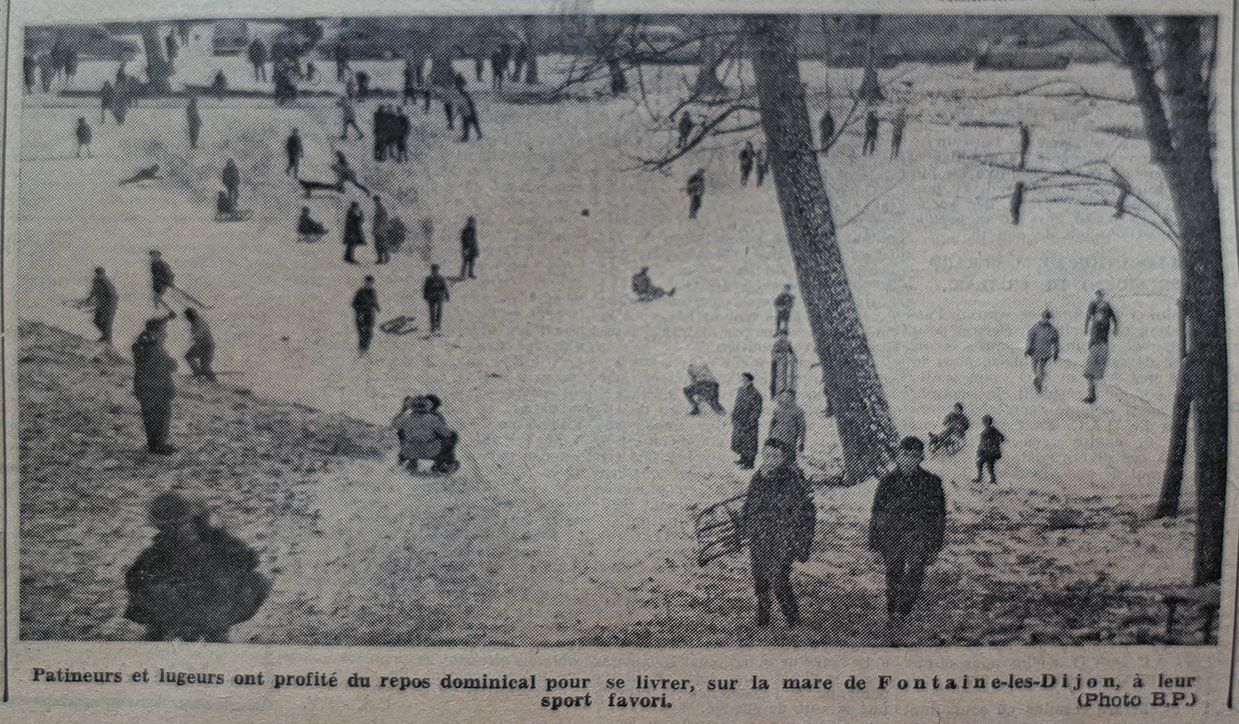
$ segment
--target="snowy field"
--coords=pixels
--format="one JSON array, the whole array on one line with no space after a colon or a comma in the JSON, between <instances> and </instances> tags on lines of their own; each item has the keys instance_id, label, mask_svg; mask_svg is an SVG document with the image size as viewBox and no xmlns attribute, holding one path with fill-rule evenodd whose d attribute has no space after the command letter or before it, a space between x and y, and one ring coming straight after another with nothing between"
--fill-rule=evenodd
<instances>
[{"instance_id":1,"label":"snowy field","mask_svg":"<svg viewBox=\"0 0 1239 724\"><path fill-rule=\"evenodd\" d=\"M505 103L472 77L472 62L458 65L475 89L485 141L462 144L445 128L441 104L414 109L410 164L373 163L369 123L373 101L358 108L365 140L338 141L338 110L327 97L278 108L266 99L203 99L200 148L188 150L182 100L142 100L121 126L99 122L98 102L33 94L21 106L20 195L9 253L18 316L90 336L89 317L63 304L86 295L93 266L105 266L122 295L115 336L124 353L150 311L147 249L160 248L183 287L209 304L223 384L385 426L406 394L437 393L462 440L463 469L446 487L467 499L471 487L522 491L516 509L535 512L527 564L477 556L455 563L480 567L463 597L498 625L465 620L420 640L392 622L390 636L363 643L453 643L687 645L793 644L868 645L882 617L880 565L862 545L875 483L816 492L820 523L813 557L794 577L808 624L795 634L755 630L746 556L695 567L691 508L743 492L748 477L732 464L727 416L689 417L681 390L689 363L709 363L729 411L741 372L752 371L767 396L774 295L796 279L773 185L740 187L735 136L708 141L664 175L634 170L637 157L656 157L674 144L670 123L650 118L673 107L693 68L646 68L647 95L535 105ZM1169 242L1135 220L1115 220L1106 209L1032 203L1017 228L1007 214L1013 176L961 157L988 152L1015 158L1016 130L972 125L1027 123L1033 127L1032 163L1058 168L1107 158L1147 197L1170 207L1146 145L1103 128L1141 129L1137 111L1110 104L1030 97L975 99L1059 77L1114 95L1131 91L1126 71L1104 64L1058 72L978 73L961 66L899 66L885 115L906 102L910 119L900 159L887 159L889 125L883 125L878 155L862 159L854 127L822 163L838 222L844 260L899 432L924 436L960 400L975 425L962 453L926 464L946 481L949 539L916 612L915 642L965 644L1150 642L1160 615L1155 592L1190 581L1193 496L1176 522L1145 521L1160 486L1176 367L1176 254ZM326 535L303 547L268 530L263 565L280 567L271 601L233 639L282 643L352 643L356 607L379 612L412 595L434 602L432 587L381 585L421 537L409 527L453 515L436 479L408 477L392 452L314 482L310 508L323 511ZM373 208L359 193L304 199L283 169L283 140L295 126L307 143L301 177L328 180L332 151L340 148L416 241L421 218L433 219L435 258L450 276L458 267L458 230L472 214L479 228L478 280L453 284L441 338L377 336L369 357L358 359L349 300L366 273L376 276L382 320L409 313L425 331L421 260L403 251L388 266L374 266L371 246L360 249L361 269L340 262L344 210L353 197ZM1084 311L1098 287L1106 289L1121 322L1097 405L1083 405ZM810 332L799 301L791 319L813 458L835 456L833 420L825 416ZM1035 395L1023 349L1026 332L1048 305L1063 336L1045 395ZM173 83L205 84L223 66L233 88L254 83L244 58L212 58L207 37L182 49ZM845 113L859 74L803 63L815 128L831 87L836 118ZM973 483L976 436L984 413L1007 435L997 486ZM255 212L246 223L214 223L212 204L227 157L242 169L241 205ZM630 275L647 264L656 284L677 289L675 297L639 305L629 292ZM294 222L304 202L332 232L316 245L295 243ZM688 220L684 181L697 167L707 167L707 191L699 220ZM79 115L95 126L94 158L74 159L73 127ZM380 89L400 86L401 63L359 62ZM93 88L115 73L115 63L85 62L74 85ZM117 180L157 162L170 177L159 184L118 187ZM236 497L221 480L211 488L234 529L249 530L227 506ZM114 618L85 637L135 637L138 630ZM173 442L189 452L196 442L173 416ZM178 319L169 336L173 355L189 345ZM543 58L543 82L557 83L562 62ZM474 529L478 551L488 546L484 506ZM129 562L109 549L97 564L122 570ZM332 63L317 60L327 90L337 90ZM384 529L401 530L403 544L374 538ZM327 563L343 559L355 567L346 575Z\"/></svg>"}]
</instances>

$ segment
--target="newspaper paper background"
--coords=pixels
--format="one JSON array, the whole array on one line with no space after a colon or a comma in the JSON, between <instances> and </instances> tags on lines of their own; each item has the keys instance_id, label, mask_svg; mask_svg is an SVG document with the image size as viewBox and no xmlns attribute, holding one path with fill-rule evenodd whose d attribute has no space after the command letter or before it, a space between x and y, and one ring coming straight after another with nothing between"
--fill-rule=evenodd
<instances>
[{"instance_id":1,"label":"newspaper paper background","mask_svg":"<svg viewBox=\"0 0 1239 724\"><path fill-rule=\"evenodd\" d=\"M1235 537L1227 503L1228 344L1236 273L1233 156L1234 5L1134 3L519 3L84 3L9 3L4 161L5 717L73 719L550 719L992 721L1138 716L1214 722L1234 712Z\"/></svg>"}]
</instances>

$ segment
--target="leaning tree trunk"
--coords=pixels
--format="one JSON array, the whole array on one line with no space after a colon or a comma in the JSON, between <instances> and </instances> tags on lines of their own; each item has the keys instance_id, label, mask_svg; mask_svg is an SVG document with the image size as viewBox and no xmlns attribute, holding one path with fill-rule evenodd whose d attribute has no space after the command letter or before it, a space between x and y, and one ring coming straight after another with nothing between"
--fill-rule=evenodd
<instances>
[{"instance_id":1,"label":"leaning tree trunk","mask_svg":"<svg viewBox=\"0 0 1239 724\"><path fill-rule=\"evenodd\" d=\"M1186 320L1183 313L1183 305L1180 301L1180 354L1179 359L1180 369L1177 381L1173 406L1169 448L1163 476L1163 482L1158 504L1153 515L1154 519L1178 516L1188 440L1188 433L1192 400L1189 391L1191 381L1189 377L1187 363Z\"/></svg>"},{"instance_id":2,"label":"leaning tree trunk","mask_svg":"<svg viewBox=\"0 0 1239 724\"><path fill-rule=\"evenodd\" d=\"M799 21L793 16L753 16L745 20L745 35L752 57L762 125L766 137L769 158L801 292L823 370L826 393L834 411L845 464L845 482L856 483L885 470L898 437L850 287L839 248L830 203L815 152L795 44Z\"/></svg>"},{"instance_id":3,"label":"leaning tree trunk","mask_svg":"<svg viewBox=\"0 0 1239 724\"><path fill-rule=\"evenodd\" d=\"M1228 400L1222 244L1219 205L1214 177L1210 90L1201 72L1207 56L1200 45L1202 24L1216 35L1216 25L1204 19L1193 17L1166 17L1166 56L1162 64L1165 71L1169 118L1154 78L1155 66L1142 25L1131 16L1114 16L1110 21L1126 56L1144 119L1154 162L1162 167L1181 232L1184 315L1190 335L1185 367L1195 418L1195 451L1197 500L1197 533L1194 569L1194 585L1220 581L1223 548L1228 434Z\"/></svg>"},{"instance_id":4,"label":"leaning tree trunk","mask_svg":"<svg viewBox=\"0 0 1239 724\"><path fill-rule=\"evenodd\" d=\"M171 93L171 88L169 80L173 73L171 64L164 55L163 42L159 34L159 26L154 23L142 23L141 34L147 61L146 73L148 80L147 94L152 95L167 95Z\"/></svg>"},{"instance_id":5,"label":"leaning tree trunk","mask_svg":"<svg viewBox=\"0 0 1239 724\"><path fill-rule=\"evenodd\" d=\"M537 21L534 16L523 16L523 26L527 48L527 61L524 82L531 85L539 83L538 66L538 54L539 46L537 42Z\"/></svg>"}]
</instances>

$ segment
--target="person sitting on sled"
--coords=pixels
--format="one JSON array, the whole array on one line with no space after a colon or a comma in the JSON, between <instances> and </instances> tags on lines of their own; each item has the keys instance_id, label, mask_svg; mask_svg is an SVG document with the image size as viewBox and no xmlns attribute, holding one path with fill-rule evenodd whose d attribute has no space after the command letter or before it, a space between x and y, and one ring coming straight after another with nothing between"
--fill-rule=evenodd
<instances>
[{"instance_id":1,"label":"person sitting on sled","mask_svg":"<svg viewBox=\"0 0 1239 724\"><path fill-rule=\"evenodd\" d=\"M298 220L298 234L302 237L315 237L325 235L327 232L323 224L312 219L308 207L303 207L301 211L301 215Z\"/></svg>"},{"instance_id":2,"label":"person sitting on sled","mask_svg":"<svg viewBox=\"0 0 1239 724\"><path fill-rule=\"evenodd\" d=\"M435 460L431 471L439 473L451 473L459 467L454 454L458 437L456 432L447 427L444 418L438 411L441 401L434 394L415 397L406 397L402 410L393 421L392 425L396 430L401 444L399 461L411 472L418 472L418 460L427 459Z\"/></svg>"},{"instance_id":3,"label":"person sitting on sled","mask_svg":"<svg viewBox=\"0 0 1239 724\"><path fill-rule=\"evenodd\" d=\"M958 402L954 404L954 410L945 417L943 422L944 430L937 435L929 434L931 452L945 451L951 453L956 452L963 441L970 424L968 419L964 412L964 406Z\"/></svg>"}]
</instances>

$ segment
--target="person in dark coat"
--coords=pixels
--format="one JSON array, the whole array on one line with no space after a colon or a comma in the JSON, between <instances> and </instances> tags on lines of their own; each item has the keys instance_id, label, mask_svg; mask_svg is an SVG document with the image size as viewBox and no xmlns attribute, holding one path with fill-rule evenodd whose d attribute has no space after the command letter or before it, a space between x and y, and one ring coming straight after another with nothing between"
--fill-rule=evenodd
<instances>
[{"instance_id":1,"label":"person in dark coat","mask_svg":"<svg viewBox=\"0 0 1239 724\"><path fill-rule=\"evenodd\" d=\"M212 382L216 380L212 367L215 350L215 343L209 325L194 308L187 308L184 313L185 318L189 323L192 342L184 357L190 368L193 377L203 377Z\"/></svg>"},{"instance_id":2,"label":"person in dark coat","mask_svg":"<svg viewBox=\"0 0 1239 724\"><path fill-rule=\"evenodd\" d=\"M1020 144L1018 166L1018 170L1024 170L1026 166L1027 155L1031 144L1031 129L1024 123L1019 121L1018 126L1020 140Z\"/></svg>"},{"instance_id":3,"label":"person in dark coat","mask_svg":"<svg viewBox=\"0 0 1239 724\"><path fill-rule=\"evenodd\" d=\"M364 356L368 351L372 337L375 320L375 313L381 311L377 299L373 276L366 276L363 287L356 292L352 302L358 336L359 353Z\"/></svg>"},{"instance_id":4,"label":"person in dark coat","mask_svg":"<svg viewBox=\"0 0 1239 724\"><path fill-rule=\"evenodd\" d=\"M1051 322L1052 314L1047 308L1043 313L1042 319L1029 330L1025 356L1031 357L1034 376L1033 386L1038 394L1042 393L1049 360L1058 360L1059 350L1059 332Z\"/></svg>"},{"instance_id":5,"label":"person in dark coat","mask_svg":"<svg viewBox=\"0 0 1239 724\"><path fill-rule=\"evenodd\" d=\"M91 130L84 117L79 117L75 132L77 146L76 157L80 159L83 148L85 148L88 157L92 156L90 147L92 136Z\"/></svg>"},{"instance_id":6,"label":"person in dark coat","mask_svg":"<svg viewBox=\"0 0 1239 724\"><path fill-rule=\"evenodd\" d=\"M100 121L100 125L104 124L107 114L112 108L113 101L115 96L115 91L111 83L105 80L99 92L101 114Z\"/></svg>"},{"instance_id":7,"label":"person in dark coat","mask_svg":"<svg viewBox=\"0 0 1239 724\"><path fill-rule=\"evenodd\" d=\"M803 471L796 465L794 452L782 441L772 438L765 442L762 464L751 480L741 514L743 532L748 541L757 606L756 624L761 627L770 625L772 591L789 628L795 626L801 618L790 577L794 561L807 562L815 531L816 511Z\"/></svg>"},{"instance_id":8,"label":"person in dark coat","mask_svg":"<svg viewBox=\"0 0 1239 724\"><path fill-rule=\"evenodd\" d=\"M148 320L143 331L135 340L131 348L134 365L134 393L138 400L146 434L148 452L160 455L172 455L177 449L167 443L175 388L173 377L177 365L164 348L167 321L175 317L175 312L170 312L168 316Z\"/></svg>"},{"instance_id":9,"label":"person in dark coat","mask_svg":"<svg viewBox=\"0 0 1239 724\"><path fill-rule=\"evenodd\" d=\"M192 96L187 106L186 112L187 124L187 130L190 142L191 149L196 149L199 138L202 122L196 96Z\"/></svg>"},{"instance_id":10,"label":"person in dark coat","mask_svg":"<svg viewBox=\"0 0 1239 724\"><path fill-rule=\"evenodd\" d=\"M756 185L761 188L765 178L769 171L769 162L764 148L757 151L755 159L757 175Z\"/></svg>"},{"instance_id":11,"label":"person in dark coat","mask_svg":"<svg viewBox=\"0 0 1239 724\"><path fill-rule=\"evenodd\" d=\"M774 302L776 310L776 331L774 335L776 337L781 333L788 333L788 328L790 319L790 315L795 303L795 296L791 293L792 289L792 285L788 284L784 287L784 291L777 296Z\"/></svg>"},{"instance_id":12,"label":"person in dark coat","mask_svg":"<svg viewBox=\"0 0 1239 724\"><path fill-rule=\"evenodd\" d=\"M83 307L93 306L93 323L100 332L99 341L111 345L113 324L118 304L118 293L113 283L107 276L103 267L96 267L90 294L78 304Z\"/></svg>"},{"instance_id":13,"label":"person in dark coat","mask_svg":"<svg viewBox=\"0 0 1239 724\"><path fill-rule=\"evenodd\" d=\"M756 155L755 150L751 141L746 141L745 147L741 151L739 156L742 186L746 186L752 171Z\"/></svg>"},{"instance_id":14,"label":"person in dark coat","mask_svg":"<svg viewBox=\"0 0 1239 724\"><path fill-rule=\"evenodd\" d=\"M353 253L357 246L365 245L363 226L364 220L364 215L357 201L353 201L350 206L346 218L343 242L346 248L343 260L351 264L358 264Z\"/></svg>"},{"instance_id":15,"label":"person in dark coat","mask_svg":"<svg viewBox=\"0 0 1239 724\"><path fill-rule=\"evenodd\" d=\"M656 300L664 296L674 296L676 289L674 288L668 291L658 286L654 285L648 273L649 267L643 267L639 272L633 275L632 280L632 287L633 291L637 296L639 301L645 302Z\"/></svg>"},{"instance_id":16,"label":"person in dark coat","mask_svg":"<svg viewBox=\"0 0 1239 724\"><path fill-rule=\"evenodd\" d=\"M426 277L423 287L423 297L428 305L430 334L434 334L440 330L443 304L450 299L447 281L439 272L438 264L431 264L431 274Z\"/></svg>"},{"instance_id":17,"label":"person in dark coat","mask_svg":"<svg viewBox=\"0 0 1239 724\"><path fill-rule=\"evenodd\" d=\"M696 219L698 211L701 209L705 186L704 176L705 168L700 168L688 179L685 190L690 197L690 206L689 219Z\"/></svg>"},{"instance_id":18,"label":"person in dark coat","mask_svg":"<svg viewBox=\"0 0 1239 724\"><path fill-rule=\"evenodd\" d=\"M235 204L239 196L239 183L240 185L239 171L233 159L229 158L223 170L221 178L223 184L228 195L229 200Z\"/></svg>"},{"instance_id":19,"label":"person in dark coat","mask_svg":"<svg viewBox=\"0 0 1239 724\"><path fill-rule=\"evenodd\" d=\"M754 376L747 372L742 374L742 385L737 394L732 413L733 434L730 448L741 457L735 462L743 469L754 469L760 441L759 433L763 399L753 383Z\"/></svg>"},{"instance_id":20,"label":"person in dark coat","mask_svg":"<svg viewBox=\"0 0 1239 724\"><path fill-rule=\"evenodd\" d=\"M141 552L124 577L129 599L124 618L146 626L146 641L227 642L230 627L253 617L270 593L271 582L257 571L258 556L252 549L222 528L211 525L209 509L196 497L171 490L155 498L149 509L150 524L158 531L148 548Z\"/></svg>"},{"instance_id":21,"label":"person in dark coat","mask_svg":"<svg viewBox=\"0 0 1239 724\"><path fill-rule=\"evenodd\" d=\"M1086 316L1086 333L1089 337L1089 350L1083 374L1088 381L1088 396L1082 400L1090 405L1096 401L1096 382L1103 379L1108 363L1109 336L1112 328L1115 336L1118 336L1119 321L1116 314L1104 296L1104 291L1099 289L1096 293L1096 298L1089 305Z\"/></svg>"},{"instance_id":22,"label":"person in dark coat","mask_svg":"<svg viewBox=\"0 0 1239 724\"><path fill-rule=\"evenodd\" d=\"M993 425L993 418L986 414L982 419L984 427L981 434L977 455L977 477L972 481L979 484L982 480L983 468L988 468L990 484L997 484L994 468L995 462L1002 458L1001 445L1005 440L1005 436Z\"/></svg>"},{"instance_id":23,"label":"person in dark coat","mask_svg":"<svg viewBox=\"0 0 1239 724\"><path fill-rule=\"evenodd\" d=\"M689 110L685 110L681 116L678 125L678 133L677 148L683 148L688 142L689 138L694 126Z\"/></svg>"},{"instance_id":24,"label":"person in dark coat","mask_svg":"<svg viewBox=\"0 0 1239 724\"><path fill-rule=\"evenodd\" d=\"M820 121L821 148L824 153L827 149L828 145L835 135L835 121L831 113L828 109L823 115Z\"/></svg>"},{"instance_id":25,"label":"person in dark coat","mask_svg":"<svg viewBox=\"0 0 1239 724\"><path fill-rule=\"evenodd\" d=\"M286 152L287 158L286 175L291 175L295 178L299 178L299 164L304 154L303 143L297 128L293 128L286 142Z\"/></svg>"},{"instance_id":26,"label":"person in dark coat","mask_svg":"<svg viewBox=\"0 0 1239 724\"><path fill-rule=\"evenodd\" d=\"M924 454L924 445L917 437L905 437L895 454L896 469L882 477L875 493L869 531L869 547L880 555L886 567L887 610L891 623L897 623L909 615L922 587L925 569L931 564L943 547L946 515L945 496L941 479L920 467Z\"/></svg>"},{"instance_id":27,"label":"person in dark coat","mask_svg":"<svg viewBox=\"0 0 1239 724\"><path fill-rule=\"evenodd\" d=\"M408 158L408 138L410 131L410 122L404 110L404 106L400 106L395 120L396 126L396 161L399 163L407 162Z\"/></svg>"},{"instance_id":28,"label":"person in dark coat","mask_svg":"<svg viewBox=\"0 0 1239 724\"><path fill-rule=\"evenodd\" d=\"M866 117L864 142L862 148L862 155L870 155L876 152L880 122L875 112L871 109Z\"/></svg>"},{"instance_id":29,"label":"person in dark coat","mask_svg":"<svg viewBox=\"0 0 1239 724\"><path fill-rule=\"evenodd\" d=\"M479 256L476 223L475 217L470 216L461 232L461 246L462 264L459 278L463 280L466 278L475 279L474 270L475 259Z\"/></svg>"},{"instance_id":30,"label":"person in dark coat","mask_svg":"<svg viewBox=\"0 0 1239 724\"><path fill-rule=\"evenodd\" d=\"M222 100L227 90L228 85L226 77L222 70L218 70L212 81L211 92L218 100Z\"/></svg>"},{"instance_id":31,"label":"person in dark coat","mask_svg":"<svg viewBox=\"0 0 1239 724\"><path fill-rule=\"evenodd\" d=\"M160 252L152 249L149 253L151 259L152 299L152 305L156 308L162 306L170 312L174 311L163 298L164 293L175 285L174 275L169 264L161 258Z\"/></svg>"},{"instance_id":32,"label":"person in dark coat","mask_svg":"<svg viewBox=\"0 0 1239 724\"><path fill-rule=\"evenodd\" d=\"M372 220L372 235L376 256L376 264L387 264L390 260L390 251L387 241L387 228L389 221L388 213L383 205L379 196L375 194L373 198L374 206L374 214Z\"/></svg>"},{"instance_id":33,"label":"person in dark coat","mask_svg":"<svg viewBox=\"0 0 1239 724\"><path fill-rule=\"evenodd\" d=\"M324 225L312 219L310 215L309 207L303 207L298 222L297 230L299 235L303 237L317 237L326 234L326 229Z\"/></svg>"},{"instance_id":34,"label":"person in dark coat","mask_svg":"<svg viewBox=\"0 0 1239 724\"><path fill-rule=\"evenodd\" d=\"M256 81L266 82L267 78L265 68L265 64L267 60L267 52L265 46L259 38L255 38L248 48L248 57L251 63L254 67L254 76Z\"/></svg>"},{"instance_id":35,"label":"person in dark coat","mask_svg":"<svg viewBox=\"0 0 1239 724\"><path fill-rule=\"evenodd\" d=\"M469 142L471 127L475 132L478 140L482 140L482 133L480 129L478 114L475 104L471 96L463 87L463 81L458 89L460 100L458 108L462 124L462 133L461 142ZM463 79L458 74L457 78Z\"/></svg>"},{"instance_id":36,"label":"person in dark coat","mask_svg":"<svg viewBox=\"0 0 1239 724\"><path fill-rule=\"evenodd\" d=\"M891 159L898 158L900 152L907 120L905 108L900 107L892 121L890 155Z\"/></svg>"}]
</instances>

